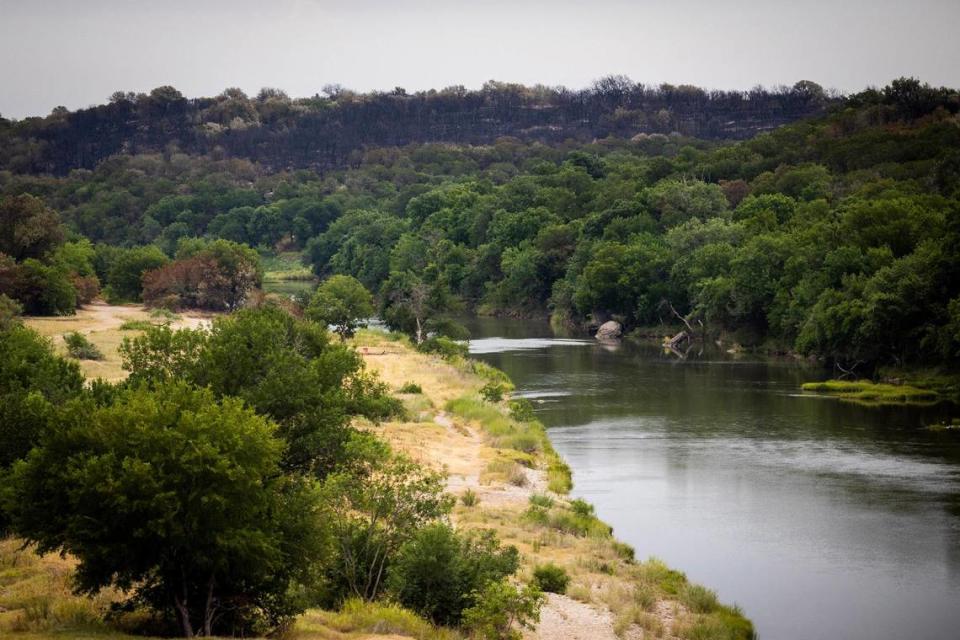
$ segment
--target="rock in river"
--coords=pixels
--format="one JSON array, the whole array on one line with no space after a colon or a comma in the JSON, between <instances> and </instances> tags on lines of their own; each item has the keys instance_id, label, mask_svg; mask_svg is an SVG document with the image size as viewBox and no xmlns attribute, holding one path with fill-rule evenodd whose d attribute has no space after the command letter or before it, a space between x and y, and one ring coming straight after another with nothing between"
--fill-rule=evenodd
<instances>
[{"instance_id":1,"label":"rock in river","mask_svg":"<svg viewBox=\"0 0 960 640\"><path fill-rule=\"evenodd\" d=\"M595 336L597 340L605 341L606 340L616 340L620 338L622 334L622 328L621 324L612 320L604 323L600 326Z\"/></svg>"}]
</instances>

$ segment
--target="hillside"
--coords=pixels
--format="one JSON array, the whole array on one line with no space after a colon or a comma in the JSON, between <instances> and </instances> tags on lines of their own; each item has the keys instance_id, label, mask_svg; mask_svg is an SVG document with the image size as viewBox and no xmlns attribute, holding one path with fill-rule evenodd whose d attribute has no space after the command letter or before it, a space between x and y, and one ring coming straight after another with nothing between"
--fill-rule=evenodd
<instances>
[{"instance_id":1,"label":"hillside","mask_svg":"<svg viewBox=\"0 0 960 640\"><path fill-rule=\"evenodd\" d=\"M228 89L215 98L187 98L171 86L158 87L148 94L115 93L108 103L72 112L57 106L50 115L16 121L0 120L0 169L21 173L67 174L71 169L92 169L111 155L158 152L175 148L191 154L214 153L258 162L275 171L289 168L327 170L345 166L354 152L373 147L428 143L489 144L504 136L527 142L558 143L568 139L583 142L610 137L625 139L644 133L674 133L706 139L744 139L793 121L818 114L832 102L818 85L807 81L770 91L759 88L749 91L708 91L686 85L650 87L619 77L607 77L585 90L488 82L479 90L467 90L461 86L410 94L399 87L391 92L359 94L337 87L328 87L323 96L293 100L280 90L265 89L252 99L238 89Z\"/></svg>"}]
</instances>

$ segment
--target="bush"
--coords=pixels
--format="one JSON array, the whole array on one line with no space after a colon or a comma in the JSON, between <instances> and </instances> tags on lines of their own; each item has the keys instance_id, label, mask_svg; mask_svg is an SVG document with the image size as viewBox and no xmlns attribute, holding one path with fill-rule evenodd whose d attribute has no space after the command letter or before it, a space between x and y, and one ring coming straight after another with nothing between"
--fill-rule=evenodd
<instances>
[{"instance_id":1,"label":"bush","mask_svg":"<svg viewBox=\"0 0 960 640\"><path fill-rule=\"evenodd\" d=\"M4 294L0 293L0 331L5 331L12 327L21 324L20 316L23 311L23 306L15 300L9 297Z\"/></svg>"},{"instance_id":2,"label":"bush","mask_svg":"<svg viewBox=\"0 0 960 640\"><path fill-rule=\"evenodd\" d=\"M511 400L509 404L510 410L510 417L517 422L530 422L535 419L533 406L528 399L521 398L519 399Z\"/></svg>"},{"instance_id":3,"label":"bush","mask_svg":"<svg viewBox=\"0 0 960 640\"><path fill-rule=\"evenodd\" d=\"M515 547L502 548L491 530L462 537L447 524L434 524L424 528L402 547L392 568L389 585L399 602L438 624L455 625L461 622L465 609L478 605L477 596L490 582L496 582L514 573L519 565L519 554Z\"/></svg>"},{"instance_id":4,"label":"bush","mask_svg":"<svg viewBox=\"0 0 960 640\"><path fill-rule=\"evenodd\" d=\"M422 394L422 388L419 384L411 382L407 382L398 389L398 393L405 394Z\"/></svg>"},{"instance_id":5,"label":"bush","mask_svg":"<svg viewBox=\"0 0 960 640\"><path fill-rule=\"evenodd\" d=\"M476 492L471 489L467 489L461 496L461 501L463 505L467 507L471 507L476 506L479 502L479 498Z\"/></svg>"},{"instance_id":6,"label":"bush","mask_svg":"<svg viewBox=\"0 0 960 640\"><path fill-rule=\"evenodd\" d=\"M564 568L552 563L548 563L543 565L538 565L534 568L533 575L533 582L541 591L546 592L561 594L565 593L570 581L570 576Z\"/></svg>"},{"instance_id":7,"label":"bush","mask_svg":"<svg viewBox=\"0 0 960 640\"><path fill-rule=\"evenodd\" d=\"M489 382L482 387L479 391L480 394L486 401L494 403L499 402L503 399L504 394L507 390L505 386L498 382Z\"/></svg>"},{"instance_id":8,"label":"bush","mask_svg":"<svg viewBox=\"0 0 960 640\"><path fill-rule=\"evenodd\" d=\"M594 515L594 507L589 503L579 498L571 501L570 506L574 513L580 516L591 517Z\"/></svg>"},{"instance_id":9,"label":"bush","mask_svg":"<svg viewBox=\"0 0 960 640\"><path fill-rule=\"evenodd\" d=\"M69 355L80 360L102 360L104 356L97 346L92 343L82 334L78 332L73 332L64 335L64 341L66 344Z\"/></svg>"},{"instance_id":10,"label":"bush","mask_svg":"<svg viewBox=\"0 0 960 640\"><path fill-rule=\"evenodd\" d=\"M59 268L47 265L35 259L27 259L20 263L14 263L7 257L0 255L0 292L17 301L23 306L23 312L29 315L69 315L75 312L77 300L77 294L68 274Z\"/></svg>"},{"instance_id":11,"label":"bush","mask_svg":"<svg viewBox=\"0 0 960 640\"><path fill-rule=\"evenodd\" d=\"M464 626L471 630L477 637L489 640L518 640L523 636L514 626L531 629L539 619L539 612L545 598L535 586L528 586L520 590L506 580L489 583L483 591L478 594L476 605L464 611L463 620Z\"/></svg>"},{"instance_id":12,"label":"bush","mask_svg":"<svg viewBox=\"0 0 960 640\"><path fill-rule=\"evenodd\" d=\"M617 556L629 563L635 562L635 549L630 545L616 540L612 542L612 547Z\"/></svg>"},{"instance_id":13,"label":"bush","mask_svg":"<svg viewBox=\"0 0 960 640\"><path fill-rule=\"evenodd\" d=\"M435 336L424 341L418 346L418 350L424 353L436 354L445 359L454 359L460 357L466 357L468 354L468 348L466 345L442 336Z\"/></svg>"},{"instance_id":14,"label":"bush","mask_svg":"<svg viewBox=\"0 0 960 640\"><path fill-rule=\"evenodd\" d=\"M544 494L534 494L529 497L529 501L531 505L548 509L552 507L554 503L553 498Z\"/></svg>"}]
</instances>

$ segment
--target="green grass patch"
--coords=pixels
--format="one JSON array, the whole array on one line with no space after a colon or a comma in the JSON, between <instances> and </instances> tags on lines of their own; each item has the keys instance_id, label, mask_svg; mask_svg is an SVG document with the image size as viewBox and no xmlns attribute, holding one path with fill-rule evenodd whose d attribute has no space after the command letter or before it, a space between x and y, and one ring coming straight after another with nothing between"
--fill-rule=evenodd
<instances>
[{"instance_id":1,"label":"green grass patch","mask_svg":"<svg viewBox=\"0 0 960 640\"><path fill-rule=\"evenodd\" d=\"M822 393L837 397L842 400L858 402L866 404L887 404L932 403L940 399L940 394L933 390L920 388L905 384L876 383L868 380L849 381L837 380L827 380L829 381L804 383L802 387L803 391Z\"/></svg>"},{"instance_id":2,"label":"green grass patch","mask_svg":"<svg viewBox=\"0 0 960 640\"><path fill-rule=\"evenodd\" d=\"M159 324L146 320L127 320L121 324L120 329L122 331L145 331L157 326Z\"/></svg>"}]
</instances>

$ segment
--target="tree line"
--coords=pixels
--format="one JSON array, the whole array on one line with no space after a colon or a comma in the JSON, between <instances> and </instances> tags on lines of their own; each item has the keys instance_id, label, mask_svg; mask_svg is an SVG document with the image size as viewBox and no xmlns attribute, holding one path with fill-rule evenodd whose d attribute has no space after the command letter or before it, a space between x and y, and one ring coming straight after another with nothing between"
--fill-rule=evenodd
<instances>
[{"instance_id":1,"label":"tree line","mask_svg":"<svg viewBox=\"0 0 960 640\"><path fill-rule=\"evenodd\" d=\"M349 275L376 295L382 317L420 340L431 334L463 335L449 317L468 309L494 313L547 314L577 327L615 317L631 329L686 319L710 335L770 349L815 355L865 373L879 364L953 363L960 341L957 242L960 189L960 99L957 92L902 78L883 88L850 96L827 114L735 143L659 135L549 145L504 138L485 146L419 145L372 149L354 155L349 168L324 174L300 170L279 171L236 158L178 152L116 156L90 170L64 176L0 174L0 189L10 199L33 193L61 214L68 232L87 235L105 264L112 252L152 253L155 263L172 260L197 237L256 246L261 252L300 249L318 276ZM130 289L142 296L142 273L135 270ZM174 280L189 279L192 268L182 267ZM96 272L103 282L110 269Z\"/></svg>"},{"instance_id":2,"label":"tree line","mask_svg":"<svg viewBox=\"0 0 960 640\"><path fill-rule=\"evenodd\" d=\"M188 99L171 86L158 87L146 95L117 91L106 104L73 111L58 106L47 116L13 121L0 118L0 171L65 174L74 169L92 169L113 155L161 152L173 145L189 154L215 153L262 163L275 171L288 168L334 169L348 164L353 153L367 148L433 142L485 145L502 136L553 143L569 139L584 141L609 137L629 138L642 133L674 133L711 139L741 139L817 113L837 99L807 80L790 87L744 91L708 91L688 85L646 86L622 76L608 76L581 90L490 81L477 91L458 86L412 93L399 89L361 94L333 85L311 98L292 99L278 89L263 89L254 98L233 87L216 97Z\"/></svg>"}]
</instances>

